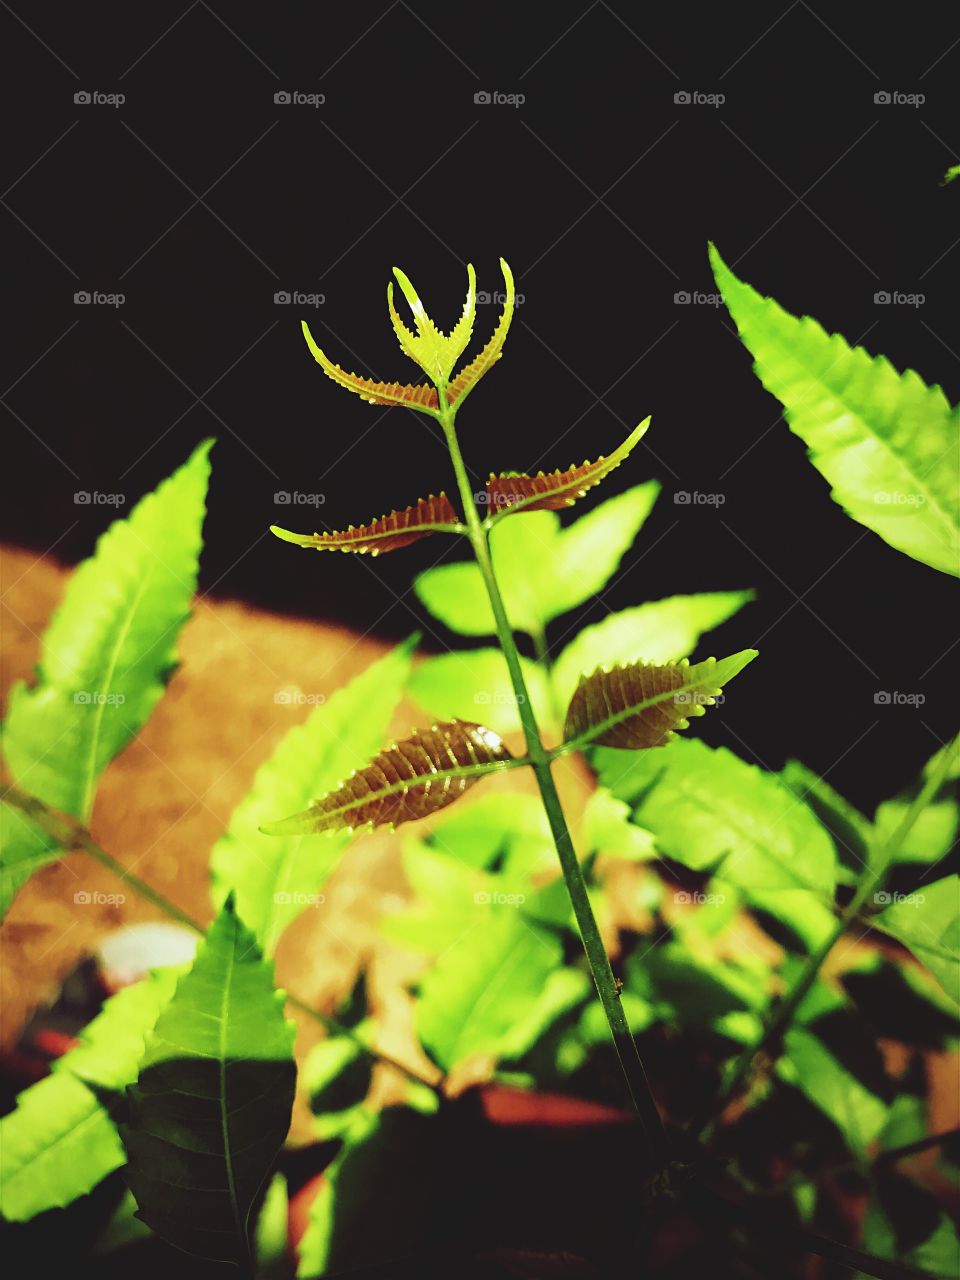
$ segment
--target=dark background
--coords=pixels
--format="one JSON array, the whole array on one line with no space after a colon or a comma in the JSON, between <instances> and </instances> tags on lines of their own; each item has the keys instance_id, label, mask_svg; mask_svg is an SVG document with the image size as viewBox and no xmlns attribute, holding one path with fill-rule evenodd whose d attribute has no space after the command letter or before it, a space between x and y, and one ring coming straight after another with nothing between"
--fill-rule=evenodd
<instances>
[{"instance_id":1,"label":"dark background","mask_svg":"<svg viewBox=\"0 0 960 1280\"><path fill-rule=\"evenodd\" d=\"M333 387L309 357L298 328L303 313L333 359L383 379L416 377L390 332L383 294L391 265L404 265L439 322L452 321L462 301L467 259L477 264L480 289L500 288L497 255L510 260L523 298L503 359L460 415L461 435L470 470L564 466L612 449L643 415L654 414L649 436L605 491L657 476L665 492L614 584L582 619L669 594L755 585L761 598L707 643L717 654L757 643L763 655L703 734L773 768L796 755L866 807L903 785L954 728L955 598L951 579L905 557L844 516L760 385L723 309L674 303L675 292L714 291L704 248L710 236L742 277L957 396L956 269L960 256L960 188L938 185L960 153L956 92L960 30L948 5L881 11L871 4L757 6L495 5L154 3L63 6L3 4L3 225L5 538L73 562L89 553L113 508L74 505L75 490L125 493L128 507L210 434L217 434L203 589L400 638L418 624L436 650L451 640L421 612L408 583L448 550L436 539L379 561L301 555L264 532L272 521L313 529L313 510L275 507L274 491L323 492L322 526L361 521L451 484L448 459L431 422L410 412L374 408ZM723 493L722 508L675 506L679 489ZM316 310L274 305L279 290L323 293ZM924 293L920 308L874 305L878 290ZM923 694L921 708L876 706L877 690ZM125 294L122 307L74 305L78 290ZM478 90L525 94L521 107L474 104ZM875 104L880 90L925 94L922 107ZM274 104L282 90L325 94L322 107ZM675 104L680 90L725 94L721 107ZM124 93L123 106L74 104L75 92ZM484 340L497 315L481 306L476 331Z\"/></svg>"}]
</instances>

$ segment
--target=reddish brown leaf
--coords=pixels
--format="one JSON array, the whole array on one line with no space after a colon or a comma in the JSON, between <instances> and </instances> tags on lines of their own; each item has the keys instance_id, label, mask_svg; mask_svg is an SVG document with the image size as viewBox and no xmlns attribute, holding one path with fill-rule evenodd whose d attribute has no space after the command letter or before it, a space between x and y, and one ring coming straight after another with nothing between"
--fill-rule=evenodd
<instances>
[{"instance_id":1,"label":"reddish brown leaf","mask_svg":"<svg viewBox=\"0 0 960 1280\"><path fill-rule=\"evenodd\" d=\"M307 534L296 533L271 525L271 531L281 539L307 549L352 552L374 556L404 547L435 532L453 531L459 524L457 513L445 493L419 500L415 505L396 511L360 526L349 526L346 530Z\"/></svg>"},{"instance_id":2,"label":"reddish brown leaf","mask_svg":"<svg viewBox=\"0 0 960 1280\"><path fill-rule=\"evenodd\" d=\"M265 833L274 835L309 834L367 826L391 826L428 816L456 800L481 777L513 758L497 733L478 724L454 720L433 726L385 749L331 792L302 813L264 826Z\"/></svg>"}]
</instances>

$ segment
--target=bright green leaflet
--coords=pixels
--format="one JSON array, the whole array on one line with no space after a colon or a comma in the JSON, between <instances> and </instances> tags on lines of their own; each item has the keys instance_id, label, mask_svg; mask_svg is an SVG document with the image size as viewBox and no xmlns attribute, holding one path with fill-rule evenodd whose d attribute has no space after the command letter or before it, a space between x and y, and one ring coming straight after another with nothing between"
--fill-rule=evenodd
<instances>
[{"instance_id":1,"label":"bright green leaflet","mask_svg":"<svg viewBox=\"0 0 960 1280\"><path fill-rule=\"evenodd\" d=\"M851 347L841 335L829 335L808 315L800 320L738 279L711 245L710 255L717 283L744 343L755 358L755 371L765 387L782 402L790 428L807 443L810 459L832 486L832 495L851 517L880 535L888 544L933 568L960 575L960 488L957 483L960 410L951 407L939 386L927 386L912 369L900 374L884 356L873 357L862 347Z\"/></svg>"},{"instance_id":2,"label":"bright green leaflet","mask_svg":"<svg viewBox=\"0 0 960 1280\"><path fill-rule=\"evenodd\" d=\"M955 740L941 749L928 761L915 785L904 794L881 804L876 811L874 822L877 834L876 848L882 848L884 843L896 830L910 806L914 796L941 763L945 752L953 757L948 773L933 802L924 808L898 849L896 862L935 863L945 856L954 845L960 825L960 750Z\"/></svg>"},{"instance_id":3,"label":"bright green leaflet","mask_svg":"<svg viewBox=\"0 0 960 1280\"><path fill-rule=\"evenodd\" d=\"M57 1060L50 1075L20 1093L16 1108L0 1120L0 1145L3 1151L3 1178L0 1184L0 1213L9 1221L25 1221L53 1207L63 1207L89 1192L126 1160L114 1122L94 1090L118 1093L135 1080L145 1040L173 991L176 973L169 970L158 972L107 1000L101 1013L83 1030L81 1043Z\"/></svg>"},{"instance_id":4,"label":"bright green leaflet","mask_svg":"<svg viewBox=\"0 0 960 1280\"><path fill-rule=\"evenodd\" d=\"M725 748L712 749L696 739L679 739L666 747L637 754L601 748L593 756L601 781L619 797L635 804L634 820L653 833L661 851L694 870L720 869L723 878L740 886L751 901L762 905L766 892L787 889L806 889L831 902L835 885L835 852L830 838L813 815L777 778L743 761Z\"/></svg>"},{"instance_id":5,"label":"bright green leaflet","mask_svg":"<svg viewBox=\"0 0 960 1280\"><path fill-rule=\"evenodd\" d=\"M834 842L840 862L847 871L846 879L856 881L869 863L873 835L872 824L853 806L816 774L798 761L788 760L780 776L782 781L800 801L807 805L829 832Z\"/></svg>"},{"instance_id":6,"label":"bright green leaflet","mask_svg":"<svg viewBox=\"0 0 960 1280\"><path fill-rule=\"evenodd\" d=\"M128 1158L127 1177L142 1219L168 1242L199 1256L250 1267L249 1214L289 1128L296 1075L293 1053L294 1024L284 1021L284 994L274 989L272 963L264 959L252 933L239 920L229 897L199 948L191 969L180 979L149 1040L136 1084L128 1089L129 1121L120 1128Z\"/></svg>"},{"instance_id":7,"label":"bright green leaflet","mask_svg":"<svg viewBox=\"0 0 960 1280\"><path fill-rule=\"evenodd\" d=\"M12 688L3 736L4 755L15 779L26 792L86 823L90 817L97 781L108 764L147 721L176 666L177 636L188 615L196 585L212 441L207 441L168 479L138 503L127 518L115 522L99 540L94 556L82 563L71 577L64 599L45 631L35 686L20 682ZM2 888L0 907L5 911L17 890L35 869L57 856L53 843L22 818L6 811L3 822Z\"/></svg>"},{"instance_id":8,"label":"bright green leaflet","mask_svg":"<svg viewBox=\"0 0 960 1280\"><path fill-rule=\"evenodd\" d=\"M929 885L925 884L915 892L892 901L892 894L877 894L877 900L891 902L872 922L903 944L923 963L950 998L960 1004L960 884L960 876L951 875Z\"/></svg>"},{"instance_id":9,"label":"bright green leaflet","mask_svg":"<svg viewBox=\"0 0 960 1280\"><path fill-rule=\"evenodd\" d=\"M409 685L411 696L439 720L458 719L481 722L500 734L519 732L520 726L515 697L505 659L499 649L486 648L477 650L455 652L428 659L417 666ZM522 660L524 677L534 710L540 722L551 719L552 711L547 676L534 662Z\"/></svg>"},{"instance_id":10,"label":"bright green leaflet","mask_svg":"<svg viewBox=\"0 0 960 1280\"><path fill-rule=\"evenodd\" d=\"M550 620L590 599L603 589L642 527L660 490L656 482L645 483L606 501L562 530L558 514L551 511L521 512L500 521L489 535L493 564L512 627L538 636ZM478 566L472 563L459 563L428 570L415 580L414 587L423 604L452 630L464 635L483 636L495 634L496 626Z\"/></svg>"},{"instance_id":11,"label":"bright green leaflet","mask_svg":"<svg viewBox=\"0 0 960 1280\"><path fill-rule=\"evenodd\" d=\"M279 814L298 812L339 784L356 769L363 767L381 746L409 674L416 637L412 637L314 709L306 721L288 732L269 759L258 770L250 790L233 814L227 831L215 844L211 857L214 899L219 904L231 890L235 893L239 914L267 954L271 954L284 928L312 902L354 835L346 830L306 841L302 836L269 837L259 830L260 825Z\"/></svg>"},{"instance_id":12,"label":"bright green leaflet","mask_svg":"<svg viewBox=\"0 0 960 1280\"><path fill-rule=\"evenodd\" d=\"M808 1099L834 1121L852 1151L862 1156L884 1128L888 1115L888 1106L837 1059L826 1045L809 1028L797 1026L787 1031L785 1038L786 1056L777 1063L777 1073L781 1079L801 1090Z\"/></svg>"}]
</instances>

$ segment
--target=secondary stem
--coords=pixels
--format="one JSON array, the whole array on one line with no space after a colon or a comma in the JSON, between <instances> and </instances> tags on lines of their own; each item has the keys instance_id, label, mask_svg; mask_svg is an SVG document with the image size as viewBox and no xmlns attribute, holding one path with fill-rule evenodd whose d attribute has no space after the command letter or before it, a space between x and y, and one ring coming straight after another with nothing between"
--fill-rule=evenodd
<instances>
[{"instance_id":1,"label":"secondary stem","mask_svg":"<svg viewBox=\"0 0 960 1280\"><path fill-rule=\"evenodd\" d=\"M438 387L440 406L439 417L449 450L466 519L467 531L495 619L499 642L507 664L528 751L588 961L606 1017L633 1104L643 1124L659 1167L663 1169L670 1156L666 1133L620 999L618 987L607 955L551 771L550 755L543 744L523 676L519 655L493 568L487 537L478 513L461 452L444 385Z\"/></svg>"}]
</instances>

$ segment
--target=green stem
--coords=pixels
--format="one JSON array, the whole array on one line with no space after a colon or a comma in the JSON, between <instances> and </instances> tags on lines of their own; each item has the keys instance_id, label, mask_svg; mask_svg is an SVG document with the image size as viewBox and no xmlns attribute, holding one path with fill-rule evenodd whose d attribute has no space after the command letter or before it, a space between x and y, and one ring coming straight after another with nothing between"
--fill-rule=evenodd
<instances>
[{"instance_id":1,"label":"green stem","mask_svg":"<svg viewBox=\"0 0 960 1280\"><path fill-rule=\"evenodd\" d=\"M49 808L46 804L13 786L4 784L0 788L0 802L5 803L29 819L54 840L63 852L82 851L114 875L168 917L201 936L206 935L206 929L201 923L127 868L98 844L82 824ZM383 1053L372 1049L351 1029L344 1026L335 1019L318 1011L301 998L288 991L287 998L291 1006L323 1025L328 1032L355 1040L370 1057L398 1070L413 1081L438 1091L437 1082L425 1079L411 1068Z\"/></svg>"},{"instance_id":2,"label":"green stem","mask_svg":"<svg viewBox=\"0 0 960 1280\"><path fill-rule=\"evenodd\" d=\"M493 568L487 535L478 513L455 430L454 415L447 400L445 385L439 384L439 418L446 439L467 524L467 530L495 620L498 638L509 672L528 751L593 979L608 1021L613 1041L634 1107L643 1124L660 1169L669 1161L669 1148L663 1124L620 1000L619 990L603 942L552 774L550 755L543 744L523 676L519 655Z\"/></svg>"},{"instance_id":3,"label":"green stem","mask_svg":"<svg viewBox=\"0 0 960 1280\"><path fill-rule=\"evenodd\" d=\"M777 1007L773 1017L767 1023L756 1042L746 1048L737 1061L719 1099L691 1125L690 1133L695 1136L711 1125L727 1104L740 1090L750 1073L756 1056L769 1048L779 1056L779 1043L785 1031L789 1028L800 1005L814 984L825 961L850 924L883 882L906 837L923 811L938 792L952 764L952 749L944 751L942 759L911 803L897 827L881 847L853 896L838 918L833 928L821 945L809 956L795 985Z\"/></svg>"}]
</instances>

